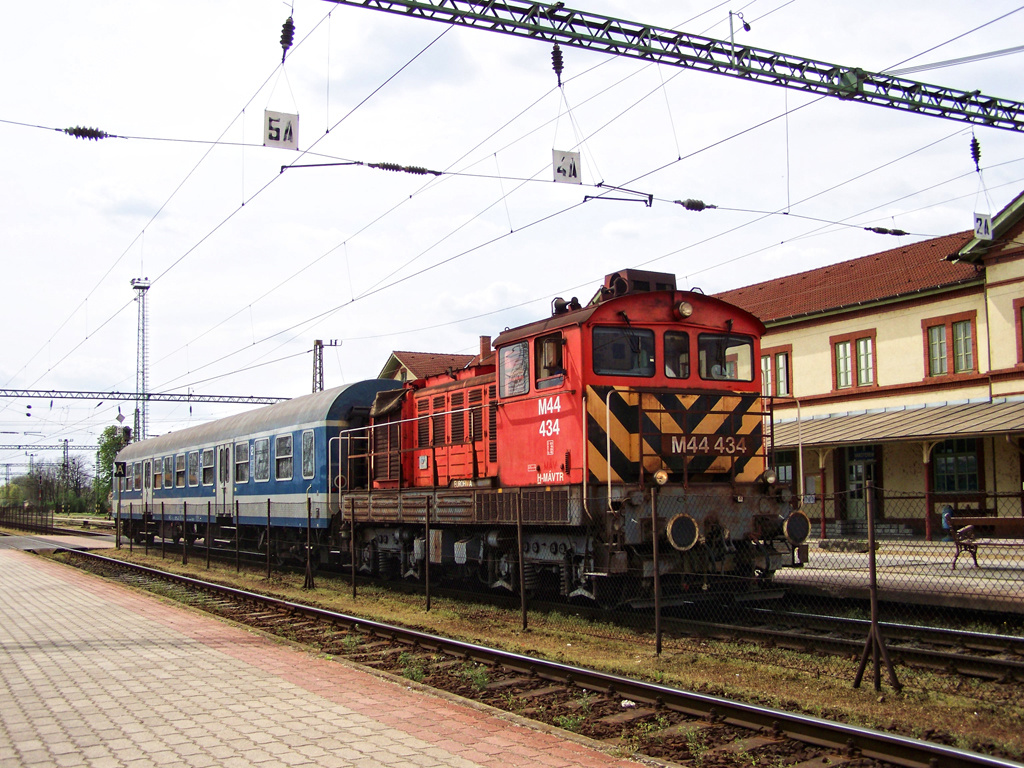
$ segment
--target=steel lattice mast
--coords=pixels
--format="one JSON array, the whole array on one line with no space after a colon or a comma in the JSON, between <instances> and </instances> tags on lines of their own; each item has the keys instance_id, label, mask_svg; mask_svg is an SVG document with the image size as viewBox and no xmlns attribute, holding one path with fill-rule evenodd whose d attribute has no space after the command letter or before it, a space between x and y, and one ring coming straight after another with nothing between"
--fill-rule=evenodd
<instances>
[{"instance_id":1,"label":"steel lattice mast","mask_svg":"<svg viewBox=\"0 0 1024 768\"><path fill-rule=\"evenodd\" d=\"M137 441L145 439L147 430L148 368L147 329L148 320L147 295L151 284L148 278L135 278L130 282L137 294L136 299L138 306L137 347L137 369L135 397L136 405L134 419L133 439Z\"/></svg>"},{"instance_id":2,"label":"steel lattice mast","mask_svg":"<svg viewBox=\"0 0 1024 768\"><path fill-rule=\"evenodd\" d=\"M977 91L965 91L922 83L890 75L798 57L777 52L566 8L562 2L546 4L521 0L327 0L336 3L459 25L670 65L854 101L1005 130L1024 131L1024 103L986 96Z\"/></svg>"}]
</instances>

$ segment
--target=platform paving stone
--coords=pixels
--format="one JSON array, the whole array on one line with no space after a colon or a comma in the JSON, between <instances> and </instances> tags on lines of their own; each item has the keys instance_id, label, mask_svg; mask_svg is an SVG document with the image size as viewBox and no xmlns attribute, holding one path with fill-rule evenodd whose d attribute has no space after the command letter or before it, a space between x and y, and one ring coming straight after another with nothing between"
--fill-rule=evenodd
<instances>
[{"instance_id":1,"label":"platform paving stone","mask_svg":"<svg viewBox=\"0 0 1024 768\"><path fill-rule=\"evenodd\" d=\"M160 766L292 768L514 768L518 766L637 766L635 762L606 753L582 741L490 710L395 682L346 663L320 658L268 637L131 590L28 553L0 549L0 765L66 768L155 768Z\"/></svg>"}]
</instances>

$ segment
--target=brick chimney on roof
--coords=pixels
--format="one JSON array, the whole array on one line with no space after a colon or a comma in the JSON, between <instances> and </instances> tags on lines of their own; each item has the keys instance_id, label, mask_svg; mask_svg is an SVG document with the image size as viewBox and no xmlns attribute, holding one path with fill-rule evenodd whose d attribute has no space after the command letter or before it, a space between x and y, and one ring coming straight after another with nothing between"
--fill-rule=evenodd
<instances>
[{"instance_id":1,"label":"brick chimney on roof","mask_svg":"<svg viewBox=\"0 0 1024 768\"><path fill-rule=\"evenodd\" d=\"M481 361L491 354L491 344L492 340L490 335L482 335L480 338L480 348L479 353Z\"/></svg>"}]
</instances>

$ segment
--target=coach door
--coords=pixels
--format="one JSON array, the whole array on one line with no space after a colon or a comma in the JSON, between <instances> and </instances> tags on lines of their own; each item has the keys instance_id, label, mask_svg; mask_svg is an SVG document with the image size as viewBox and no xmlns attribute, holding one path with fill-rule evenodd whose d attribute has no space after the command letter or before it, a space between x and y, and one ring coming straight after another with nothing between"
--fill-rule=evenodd
<instances>
[{"instance_id":1,"label":"coach door","mask_svg":"<svg viewBox=\"0 0 1024 768\"><path fill-rule=\"evenodd\" d=\"M217 447L217 482L216 486L217 512L218 516L233 516L233 512L232 453L232 447L229 443Z\"/></svg>"},{"instance_id":2,"label":"coach door","mask_svg":"<svg viewBox=\"0 0 1024 768\"><path fill-rule=\"evenodd\" d=\"M146 460L143 465L143 473L142 496L144 504L144 509L151 510L153 506L153 472L152 461Z\"/></svg>"}]
</instances>

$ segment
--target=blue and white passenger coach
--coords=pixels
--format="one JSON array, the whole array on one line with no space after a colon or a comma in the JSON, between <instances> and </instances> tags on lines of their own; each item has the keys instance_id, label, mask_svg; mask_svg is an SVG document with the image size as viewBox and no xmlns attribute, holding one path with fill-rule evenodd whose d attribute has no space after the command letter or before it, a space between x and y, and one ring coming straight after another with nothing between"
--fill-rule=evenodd
<instances>
[{"instance_id":1,"label":"blue and white passenger coach","mask_svg":"<svg viewBox=\"0 0 1024 768\"><path fill-rule=\"evenodd\" d=\"M349 446L345 431L364 426L377 392L402 387L398 381L368 380L304 396L131 444L118 453L117 461L125 463L125 477L120 491L121 512L126 534L138 542L158 536L176 541L205 537L207 521L211 522L213 538L234 538L236 530L242 541L259 546L270 515L277 545L287 548L289 542L305 541L308 497L311 502L312 526L318 538L331 524L329 509L337 506L337 494L346 481L338 469L347 465Z\"/></svg>"}]
</instances>

